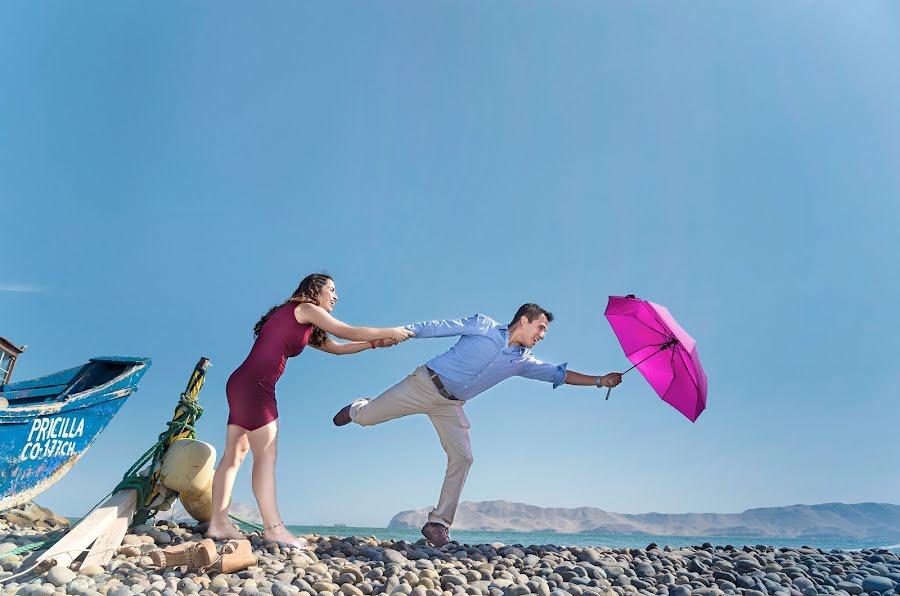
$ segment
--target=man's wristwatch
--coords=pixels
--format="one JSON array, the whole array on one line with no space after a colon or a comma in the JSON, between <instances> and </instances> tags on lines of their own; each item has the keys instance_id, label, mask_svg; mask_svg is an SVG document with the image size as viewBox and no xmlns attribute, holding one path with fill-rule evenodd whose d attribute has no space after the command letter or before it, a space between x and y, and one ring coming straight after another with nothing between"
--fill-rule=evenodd
<instances>
[{"instance_id":1,"label":"man's wristwatch","mask_svg":"<svg viewBox=\"0 0 900 596\"><path fill-rule=\"evenodd\" d=\"M597 376L596 379L596 386L599 388L603 387L602 380L602 376Z\"/></svg>"}]
</instances>

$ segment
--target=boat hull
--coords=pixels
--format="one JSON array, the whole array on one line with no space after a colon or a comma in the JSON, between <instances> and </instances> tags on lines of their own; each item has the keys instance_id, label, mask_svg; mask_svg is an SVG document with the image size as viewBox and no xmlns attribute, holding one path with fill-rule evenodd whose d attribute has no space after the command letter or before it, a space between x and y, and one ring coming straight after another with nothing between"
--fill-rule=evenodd
<instances>
[{"instance_id":1,"label":"boat hull","mask_svg":"<svg viewBox=\"0 0 900 596\"><path fill-rule=\"evenodd\" d=\"M65 475L96 439L131 394L137 390L138 383L150 364L149 358L103 358L91 360L88 364L39 379L3 386L0 395L9 401L9 406L0 412L0 510L16 506L35 497Z\"/></svg>"}]
</instances>

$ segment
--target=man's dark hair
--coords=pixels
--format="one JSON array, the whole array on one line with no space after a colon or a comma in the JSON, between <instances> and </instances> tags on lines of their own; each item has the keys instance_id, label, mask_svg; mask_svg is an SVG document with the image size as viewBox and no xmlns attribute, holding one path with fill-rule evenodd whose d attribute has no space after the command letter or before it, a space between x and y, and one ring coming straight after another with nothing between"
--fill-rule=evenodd
<instances>
[{"instance_id":1,"label":"man's dark hair","mask_svg":"<svg viewBox=\"0 0 900 596\"><path fill-rule=\"evenodd\" d=\"M518 322L521 316L525 316L529 322L533 322L534 320L542 315L546 316L548 323L553 321L553 314L549 311L534 303L526 303L519 307L510 324L511 326Z\"/></svg>"}]
</instances>

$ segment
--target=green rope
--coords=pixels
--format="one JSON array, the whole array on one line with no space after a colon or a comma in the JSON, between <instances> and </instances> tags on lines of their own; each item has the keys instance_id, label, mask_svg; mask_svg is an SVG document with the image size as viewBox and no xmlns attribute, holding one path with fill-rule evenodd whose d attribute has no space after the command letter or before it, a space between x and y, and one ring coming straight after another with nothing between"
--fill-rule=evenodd
<instances>
[{"instance_id":1,"label":"green rope","mask_svg":"<svg viewBox=\"0 0 900 596\"><path fill-rule=\"evenodd\" d=\"M241 518L232 514L229 514L229 517L242 524L260 531L264 531L264 527L253 522L248 521Z\"/></svg>"},{"instance_id":2,"label":"green rope","mask_svg":"<svg viewBox=\"0 0 900 596\"><path fill-rule=\"evenodd\" d=\"M46 540L18 547L4 554L3 557L25 553L35 550L39 550L45 546L51 546L57 542L62 538L58 538L50 540Z\"/></svg>"},{"instance_id":3,"label":"green rope","mask_svg":"<svg viewBox=\"0 0 900 596\"><path fill-rule=\"evenodd\" d=\"M162 458L173 437L183 434L192 439L196 438L196 432L193 423L202 416L203 409L195 399L188 399L187 394L183 392L175 409L182 408L182 414L167 423L167 429L160 434L156 443L151 447L126 471L121 482L113 489L113 493L123 489L132 489L137 491L138 495L137 504L145 508L149 505L147 501L153 490L153 470ZM138 473L151 461L150 474L143 476Z\"/></svg>"}]
</instances>

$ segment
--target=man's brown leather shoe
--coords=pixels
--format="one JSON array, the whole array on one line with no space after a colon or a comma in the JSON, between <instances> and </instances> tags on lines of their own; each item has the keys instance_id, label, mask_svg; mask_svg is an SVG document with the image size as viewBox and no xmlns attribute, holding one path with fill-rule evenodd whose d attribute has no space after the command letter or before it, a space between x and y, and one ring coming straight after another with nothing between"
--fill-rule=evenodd
<instances>
[{"instance_id":1,"label":"man's brown leather shoe","mask_svg":"<svg viewBox=\"0 0 900 596\"><path fill-rule=\"evenodd\" d=\"M425 538L437 548L444 546L450 542L449 535L449 529L445 526L441 524L432 522L428 522L422 527L421 532Z\"/></svg>"},{"instance_id":2,"label":"man's brown leather shoe","mask_svg":"<svg viewBox=\"0 0 900 596\"><path fill-rule=\"evenodd\" d=\"M333 418L333 423L337 426L343 426L351 422L350 411L351 405L347 405L338 412Z\"/></svg>"}]
</instances>

